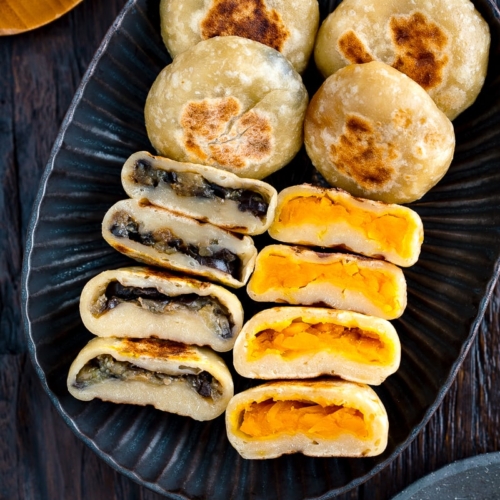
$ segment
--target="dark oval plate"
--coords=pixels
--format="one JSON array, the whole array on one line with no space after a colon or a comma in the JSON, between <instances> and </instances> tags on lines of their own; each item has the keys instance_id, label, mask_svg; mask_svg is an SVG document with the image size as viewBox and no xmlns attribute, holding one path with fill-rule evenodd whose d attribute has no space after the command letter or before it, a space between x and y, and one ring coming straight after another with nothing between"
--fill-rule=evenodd
<instances>
[{"instance_id":1,"label":"dark oval plate","mask_svg":"<svg viewBox=\"0 0 500 500\"><path fill-rule=\"evenodd\" d=\"M408 284L408 307L402 318L394 323L402 340L402 361L399 371L376 389L387 409L390 425L389 444L382 456L360 459L311 458L298 454L267 461L245 461L227 442L223 416L205 424L145 407L113 404L95 400L86 404L70 396L65 385L70 364L91 336L81 323L78 310L79 295L85 283L99 272L132 263L105 243L99 230L103 216L111 205L126 196L120 185L120 170L125 159L136 150L152 150L144 128L143 107L148 90L158 73L170 60L161 41L157 0L131 0L120 14L94 58L71 105L45 171L31 221L23 270L23 314L32 360L48 394L71 429L110 465L142 484L170 498L227 499L277 499L330 498L365 481L391 462L416 436L438 406L449 387L473 339L499 271L500 239L500 35L499 12L493 0L477 0L475 4L491 27L492 47L487 81L476 103L456 120L457 150L452 166L440 184L412 207L421 215L426 233L419 263L405 271ZM303 150L294 161L269 179L279 188L309 180L314 172ZM312 94L321 80L313 66L303 78ZM322 18L336 6L336 1L320 1ZM236 392L252 384L234 373ZM248 319L257 307L241 293ZM265 237L256 239L259 246L265 243Z\"/></svg>"}]
</instances>

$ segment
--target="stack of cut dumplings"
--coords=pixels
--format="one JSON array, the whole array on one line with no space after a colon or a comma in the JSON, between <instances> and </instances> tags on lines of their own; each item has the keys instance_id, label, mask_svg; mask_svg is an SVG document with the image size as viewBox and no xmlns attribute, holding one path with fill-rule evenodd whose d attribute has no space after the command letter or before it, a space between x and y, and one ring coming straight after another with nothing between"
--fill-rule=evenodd
<instances>
[{"instance_id":1,"label":"stack of cut dumplings","mask_svg":"<svg viewBox=\"0 0 500 500\"><path fill-rule=\"evenodd\" d=\"M102 226L103 237L117 250L141 262L165 268L132 267L103 272L88 282L81 295L80 306L81 317L88 330L96 336L79 354L71 367L68 378L68 389L76 398L88 401L96 397L117 403L150 404L161 410L180 414L199 420L213 419L223 413L234 391L232 378L224 361L213 351L226 352L231 350L244 322L241 304L235 295L220 285L194 278L199 277L234 287L243 287L253 269L256 253L250 234L259 234L265 231L273 220L277 194L272 186L257 180L248 180L211 167L182 163L138 151L126 161L122 170L122 185L131 198L117 203L105 215ZM177 270L189 275L178 275Z\"/></svg>"},{"instance_id":2,"label":"stack of cut dumplings","mask_svg":"<svg viewBox=\"0 0 500 500\"><path fill-rule=\"evenodd\" d=\"M244 377L278 381L267 383L234 396L228 405L226 416L229 439L242 456L249 458L273 458L285 453L298 452L313 456L373 456L383 452L387 444L388 422L384 406L369 385L378 385L398 369L400 361L400 340L389 319L400 317L406 307L406 282L399 266L410 266L417 261L423 238L423 228L419 216L408 207L355 198L343 190L301 185L287 188L279 194L275 218L268 232L275 240L301 246L269 245L259 253L247 290L253 300L265 302L283 302L297 307L276 307L260 312L245 324L234 346L234 367ZM314 250L318 247L337 249L334 253ZM338 253L339 247L352 253Z\"/></svg>"}]
</instances>

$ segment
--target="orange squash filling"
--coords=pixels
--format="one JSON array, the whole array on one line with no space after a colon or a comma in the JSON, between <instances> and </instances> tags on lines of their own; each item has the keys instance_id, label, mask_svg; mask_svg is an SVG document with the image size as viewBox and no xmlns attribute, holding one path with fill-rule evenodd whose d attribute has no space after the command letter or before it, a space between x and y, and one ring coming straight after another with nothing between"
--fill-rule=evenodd
<instances>
[{"instance_id":1,"label":"orange squash filling","mask_svg":"<svg viewBox=\"0 0 500 500\"><path fill-rule=\"evenodd\" d=\"M345 433L350 433L361 439L368 439L370 435L369 428L365 422L363 414L358 410L353 408L333 405L325 406L319 404L292 400L276 401L270 399L259 403L252 403L242 411L240 431L252 438L269 438L285 434L302 434L312 438L319 437L323 438L334 439Z\"/></svg>"},{"instance_id":2,"label":"orange squash filling","mask_svg":"<svg viewBox=\"0 0 500 500\"><path fill-rule=\"evenodd\" d=\"M396 298L396 284L392 276L380 270L359 267L354 261L342 260L328 263L328 258L323 262L299 262L295 259L289 259L283 256L269 253L266 257L260 259L252 278L252 287L255 293L260 294L274 288L297 289L305 287L314 282L321 283L327 283L341 288L359 292L369 298L386 313L399 309L399 303Z\"/></svg>"},{"instance_id":3,"label":"orange squash filling","mask_svg":"<svg viewBox=\"0 0 500 500\"><path fill-rule=\"evenodd\" d=\"M331 323L320 323L310 324L298 319L283 329L272 328L261 331L254 338L249 346L248 353L249 360L256 360L267 354L276 354L283 358L292 358L307 354L312 354L323 351L341 352L347 359L358 362L383 365L391 361L392 349L381 341L376 333L360 329L356 327L351 328Z\"/></svg>"},{"instance_id":4,"label":"orange squash filling","mask_svg":"<svg viewBox=\"0 0 500 500\"><path fill-rule=\"evenodd\" d=\"M349 205L340 199L334 201L327 197L308 196L293 198L283 205L279 218L279 223L285 225L296 225L309 224L327 229L334 230L335 224L343 221L363 232L365 238L381 242L389 249L393 249L404 258L411 256L411 248L407 242L415 230L415 223L402 217L391 214L385 214L381 215Z\"/></svg>"}]
</instances>

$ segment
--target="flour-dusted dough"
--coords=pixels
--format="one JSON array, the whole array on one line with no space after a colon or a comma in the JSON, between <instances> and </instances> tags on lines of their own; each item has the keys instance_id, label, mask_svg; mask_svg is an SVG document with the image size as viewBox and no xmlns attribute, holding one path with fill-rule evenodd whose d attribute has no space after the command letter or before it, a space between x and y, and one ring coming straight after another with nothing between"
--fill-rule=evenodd
<instances>
[{"instance_id":1,"label":"flour-dusted dough","mask_svg":"<svg viewBox=\"0 0 500 500\"><path fill-rule=\"evenodd\" d=\"M269 46L279 51L291 62L298 72L302 73L306 67L312 51L319 22L319 8L317 0L240 0L236 2L232 0L162 0L160 4L161 28L162 36L172 58L201 41L217 36L238 36L251 39Z\"/></svg>"},{"instance_id":2,"label":"flour-dusted dough","mask_svg":"<svg viewBox=\"0 0 500 500\"><path fill-rule=\"evenodd\" d=\"M213 419L223 413L234 392L232 377L223 360L210 349L186 345L180 343L157 339L140 339L94 338L82 349L70 367L67 382L68 390L74 397L83 401L89 401L96 398L115 403L123 403L141 405L151 405L160 410L186 416L202 421Z\"/></svg>"},{"instance_id":3,"label":"flour-dusted dough","mask_svg":"<svg viewBox=\"0 0 500 500\"><path fill-rule=\"evenodd\" d=\"M469 0L436 0L430 1L416 0L344 0L324 22L319 31L315 48L315 60L325 78L348 64L361 63L377 60L384 62L403 72L420 84L434 100L439 108L452 120L474 102L483 85L487 70L490 39L489 27Z\"/></svg>"},{"instance_id":4,"label":"flour-dusted dough","mask_svg":"<svg viewBox=\"0 0 500 500\"><path fill-rule=\"evenodd\" d=\"M242 457L248 459L264 459L275 458L285 454L300 452L307 456L330 457L361 457L376 456L383 452L387 445L389 423L386 410L376 393L367 385L333 379L329 380L318 379L313 381L285 381L265 383L237 394L230 400L226 412L226 428L229 441ZM252 412L260 402L267 406L272 402L280 403L297 402L295 410L302 406L307 413L307 406L337 410L344 414L347 418L340 418L332 425L330 418L335 422L335 416L326 417L323 422L314 419L314 413L308 414L318 423L305 432L297 429L292 423L299 421L300 415L293 415L294 411L289 404L291 416L282 411L281 431L275 434L256 437L250 436L241 429L246 412ZM344 424L351 418L357 422L357 427L364 429L359 433ZM328 433L333 427L338 431L329 438Z\"/></svg>"},{"instance_id":5,"label":"flour-dusted dough","mask_svg":"<svg viewBox=\"0 0 500 500\"><path fill-rule=\"evenodd\" d=\"M118 202L110 208L104 217L102 225L102 237L116 250L140 262L184 272L193 275L206 277L227 285L237 288L244 285L252 272L257 252L251 237L235 234L208 223L204 223L149 204L144 204L132 199L126 199Z\"/></svg>"},{"instance_id":6,"label":"flour-dusted dough","mask_svg":"<svg viewBox=\"0 0 500 500\"><path fill-rule=\"evenodd\" d=\"M219 352L229 351L241 329L243 321L243 311L241 303L233 293L218 285L172 274L152 268L142 267L129 267L101 272L85 284L80 299L80 314L83 322L87 329L99 337L158 338L202 346L206 345Z\"/></svg>"},{"instance_id":7,"label":"flour-dusted dough","mask_svg":"<svg viewBox=\"0 0 500 500\"><path fill-rule=\"evenodd\" d=\"M277 191L269 184L259 180L242 178L232 173L212 167L176 161L142 152L137 152L130 156L123 166L121 178L124 189L130 197L139 200L146 200L155 205L199 220L208 222L231 231L249 235L262 234L267 230L273 219L277 198Z\"/></svg>"},{"instance_id":8,"label":"flour-dusted dough","mask_svg":"<svg viewBox=\"0 0 500 500\"><path fill-rule=\"evenodd\" d=\"M343 379L373 385L379 385L399 368L401 347L397 333L391 323L383 319L354 312L314 307L276 307L256 313L244 326L236 341L233 352L234 366L237 372L244 377L260 379L299 379L312 378L324 375L336 375Z\"/></svg>"},{"instance_id":9,"label":"flour-dusted dough","mask_svg":"<svg viewBox=\"0 0 500 500\"><path fill-rule=\"evenodd\" d=\"M407 207L354 197L345 191L334 188L330 189L304 184L286 188L279 193L275 219L269 230L271 237L281 242L313 246L344 249L370 257L380 258L404 267L412 266L418 259L423 241L423 226L419 214Z\"/></svg>"},{"instance_id":10,"label":"flour-dusted dough","mask_svg":"<svg viewBox=\"0 0 500 500\"><path fill-rule=\"evenodd\" d=\"M352 65L342 68L327 79L313 97L307 111L305 123L305 143L307 152L313 163L331 185L341 188L356 196L392 203L407 203L419 199L445 175L452 160L455 146L454 126L423 89L406 75L383 63L375 61L369 63Z\"/></svg>"},{"instance_id":11,"label":"flour-dusted dough","mask_svg":"<svg viewBox=\"0 0 500 500\"><path fill-rule=\"evenodd\" d=\"M154 147L160 155L179 161L208 165L233 172L241 177L261 179L289 163L301 147L303 135L303 121L308 101L308 94L300 76L282 54L258 42L234 36L212 38L201 42L177 56L173 62L161 71L149 92L145 107L145 118L148 135Z\"/></svg>"}]
</instances>

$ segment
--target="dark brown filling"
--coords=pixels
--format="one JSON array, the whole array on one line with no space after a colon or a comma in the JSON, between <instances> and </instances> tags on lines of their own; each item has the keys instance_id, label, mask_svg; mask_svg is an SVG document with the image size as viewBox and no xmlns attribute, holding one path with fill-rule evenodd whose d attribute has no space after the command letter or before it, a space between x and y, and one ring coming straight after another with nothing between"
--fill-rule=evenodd
<instances>
[{"instance_id":1,"label":"dark brown filling","mask_svg":"<svg viewBox=\"0 0 500 500\"><path fill-rule=\"evenodd\" d=\"M124 212L120 212L115 215L114 220L109 230L115 236L121 238L127 238L131 240L153 248L159 252L170 254L176 252L182 253L196 260L200 265L213 268L228 274L237 280L241 275L241 261L239 257L228 249L213 250L210 246L202 247L185 242L174 234L168 229L161 229L154 231L140 231L138 222L129 215Z\"/></svg>"},{"instance_id":2,"label":"dark brown filling","mask_svg":"<svg viewBox=\"0 0 500 500\"><path fill-rule=\"evenodd\" d=\"M261 194L245 189L238 189L223 187L208 181L202 175L190 172L179 172L167 171L156 168L147 160L141 159L136 162L132 178L137 183L146 186L151 186L155 188L163 182L169 185L174 192L179 196L192 196L202 198L230 200L237 202L239 211L252 213L256 217L261 218L265 217L267 213L268 205Z\"/></svg>"},{"instance_id":3,"label":"dark brown filling","mask_svg":"<svg viewBox=\"0 0 500 500\"><path fill-rule=\"evenodd\" d=\"M209 296L200 296L196 294L186 294L170 297L152 287L145 288L121 285L118 281L111 281L108 285L104 294L99 297L92 307L91 313L97 317L114 308L123 302L131 302L151 312L165 314L181 310L191 311L200 316L216 335L225 340L232 337L232 327L231 316L228 310L216 298Z\"/></svg>"},{"instance_id":4,"label":"dark brown filling","mask_svg":"<svg viewBox=\"0 0 500 500\"><path fill-rule=\"evenodd\" d=\"M122 381L139 381L158 386L166 386L178 380L184 380L187 385L191 387L200 395L205 398L218 399L222 394L220 383L208 372L202 371L196 374L191 374L175 375L152 371L147 370L125 361L118 361L108 354L103 354L89 361L79 372L73 385L77 389L81 390L93 385L112 379Z\"/></svg>"}]
</instances>

